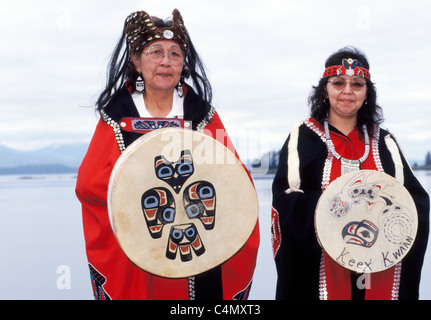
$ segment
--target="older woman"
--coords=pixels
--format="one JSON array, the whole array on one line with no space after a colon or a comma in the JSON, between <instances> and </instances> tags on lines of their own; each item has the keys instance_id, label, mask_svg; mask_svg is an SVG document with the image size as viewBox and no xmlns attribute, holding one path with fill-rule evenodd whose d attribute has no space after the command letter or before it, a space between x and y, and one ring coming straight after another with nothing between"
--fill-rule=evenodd
<instances>
[{"instance_id":1,"label":"older woman","mask_svg":"<svg viewBox=\"0 0 431 320\"><path fill-rule=\"evenodd\" d=\"M220 131L224 132L224 127L217 113L211 104L212 94L201 60L192 43L179 11L175 9L171 19L162 20L156 17L152 17L143 11L133 13L126 19L122 36L113 54L109 69L107 84L96 104L101 117L86 155L80 167L77 181L76 192L82 204L84 232L92 284L96 299L246 299L249 293L256 260L259 237L258 224L245 246L235 255L223 264L195 277L176 279L161 278L143 271L130 262L119 246L111 229L107 208L107 196L108 184L112 170L121 153L134 141L141 136L143 132L123 129L119 124L120 119L127 117L142 118L161 117L183 119L191 122L192 129L202 131L213 136L223 136L221 141L235 153L226 134L220 135Z\"/></svg>"},{"instance_id":2,"label":"older woman","mask_svg":"<svg viewBox=\"0 0 431 320\"><path fill-rule=\"evenodd\" d=\"M417 180L391 134L378 126L382 121L381 109L376 103L376 91L370 75L368 62L364 54L354 48L343 48L329 57L326 62L323 77L310 95L311 117L294 127L281 150L279 166L273 182L273 197L272 220L273 247L278 276L276 298L281 299L417 299L422 265L428 237L429 215L429 197ZM315 232L314 219L315 209L322 192L333 181L342 174L361 169L382 171L392 176L403 177L404 185L413 198L418 211L419 225L416 239L407 257L393 267L381 272L371 274L367 284L362 283L359 275L339 265L326 254L319 245Z\"/></svg>"}]
</instances>

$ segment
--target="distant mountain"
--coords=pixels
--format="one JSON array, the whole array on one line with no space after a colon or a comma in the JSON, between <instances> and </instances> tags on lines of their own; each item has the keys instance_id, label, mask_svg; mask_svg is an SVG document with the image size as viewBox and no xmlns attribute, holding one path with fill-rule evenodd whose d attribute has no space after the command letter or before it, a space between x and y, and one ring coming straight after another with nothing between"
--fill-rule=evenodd
<instances>
[{"instance_id":1,"label":"distant mountain","mask_svg":"<svg viewBox=\"0 0 431 320\"><path fill-rule=\"evenodd\" d=\"M78 168L82 161L88 148L88 144L69 144L67 145L50 146L42 149L30 151L24 151L10 148L0 145L0 175L13 174L39 174L62 173L72 173L77 172ZM247 165L251 171L257 173L264 172L271 173L277 169L279 152L273 151L265 155L260 159L248 160ZM409 160L410 164L416 169L420 168L424 162L420 160Z\"/></svg>"},{"instance_id":2,"label":"distant mountain","mask_svg":"<svg viewBox=\"0 0 431 320\"><path fill-rule=\"evenodd\" d=\"M49 165L30 165L20 166L8 168L0 168L0 175L12 175L33 174L48 174L71 173L76 173L78 168L73 168L59 164L51 164Z\"/></svg>"},{"instance_id":3,"label":"distant mountain","mask_svg":"<svg viewBox=\"0 0 431 320\"><path fill-rule=\"evenodd\" d=\"M42 149L29 151L24 151L10 148L0 145L0 174L6 174L59 173L63 173L76 172L88 148L88 144L72 144L68 145L50 146Z\"/></svg>"}]
</instances>

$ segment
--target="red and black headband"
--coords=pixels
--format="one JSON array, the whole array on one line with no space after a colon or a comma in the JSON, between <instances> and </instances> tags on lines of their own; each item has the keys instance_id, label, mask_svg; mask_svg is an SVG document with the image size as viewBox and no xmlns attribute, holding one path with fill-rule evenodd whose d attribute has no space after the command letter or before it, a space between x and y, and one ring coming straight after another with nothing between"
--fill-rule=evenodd
<instances>
[{"instance_id":1,"label":"red and black headband","mask_svg":"<svg viewBox=\"0 0 431 320\"><path fill-rule=\"evenodd\" d=\"M358 67L358 60L349 58L347 59L343 59L342 61L342 65L331 66L326 68L322 78L333 76L345 75L352 76L361 76L370 79L370 74L369 70L364 68Z\"/></svg>"}]
</instances>

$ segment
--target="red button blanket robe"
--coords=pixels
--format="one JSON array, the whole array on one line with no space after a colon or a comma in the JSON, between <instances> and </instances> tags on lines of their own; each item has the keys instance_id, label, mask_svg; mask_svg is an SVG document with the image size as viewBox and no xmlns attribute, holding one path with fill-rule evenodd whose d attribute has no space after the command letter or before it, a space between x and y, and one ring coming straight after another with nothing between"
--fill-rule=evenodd
<instances>
[{"instance_id":1,"label":"red button blanket robe","mask_svg":"<svg viewBox=\"0 0 431 320\"><path fill-rule=\"evenodd\" d=\"M323 126L314 119L310 118L294 127L281 150L279 166L273 182L272 232L273 252L278 274L276 299L312 299L331 300L352 299L356 286L356 282L350 271L340 266L322 251L316 237L314 225L314 212L319 198L329 183L341 175L341 163L328 151ZM372 273L365 287L365 299L418 299L421 270L428 240L429 226L429 197L415 177L398 146L395 140L388 131L377 128L370 140L370 154L360 168L385 172L403 183L412 196L417 208L419 219L419 227L416 239L409 253L400 263L389 269L378 273ZM364 153L365 145L364 140L356 129L346 136L330 125L330 134L336 150L345 159L360 159Z\"/></svg>"},{"instance_id":2,"label":"red button blanket robe","mask_svg":"<svg viewBox=\"0 0 431 320\"><path fill-rule=\"evenodd\" d=\"M225 263L203 274L188 278L178 279L169 279L155 276L143 271L131 263L118 245L110 225L107 208L107 198L108 184L113 167L121 153L117 141L119 134L115 135L112 125L118 122L121 117L139 117L128 90L123 86L119 95L111 105L106 108L106 116L99 121L88 150L79 170L76 188L76 194L82 205L82 213L86 250L94 294L96 299L161 299L165 300L202 299L247 299L250 289L255 266L259 242L259 228L258 223L251 236L245 245L238 253ZM215 138L220 137L221 142L237 155L232 144L226 134L225 129L217 113L207 108L203 115L208 121L212 114L209 124L204 121L204 132ZM184 105L184 114L187 121L192 108L198 109L202 102L197 100L197 96L191 88L187 87ZM120 132L126 146L141 135L134 133ZM109 124L105 121L109 118ZM221 135L219 130L223 130Z\"/></svg>"}]
</instances>

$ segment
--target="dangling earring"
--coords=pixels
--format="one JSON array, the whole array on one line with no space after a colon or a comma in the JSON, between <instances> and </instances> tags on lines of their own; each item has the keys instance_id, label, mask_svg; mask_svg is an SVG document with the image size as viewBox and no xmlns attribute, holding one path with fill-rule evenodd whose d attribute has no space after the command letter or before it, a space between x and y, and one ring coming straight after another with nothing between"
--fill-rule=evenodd
<instances>
[{"instance_id":1,"label":"dangling earring","mask_svg":"<svg viewBox=\"0 0 431 320\"><path fill-rule=\"evenodd\" d=\"M183 98L184 94L183 96L183 88L181 84L181 81L180 81L177 86L177 88L178 94L180 98Z\"/></svg>"},{"instance_id":2,"label":"dangling earring","mask_svg":"<svg viewBox=\"0 0 431 320\"><path fill-rule=\"evenodd\" d=\"M139 73L139 75L136 81L135 87L136 85L136 91L140 93L143 93L145 90L145 85L142 75L142 73Z\"/></svg>"}]
</instances>

